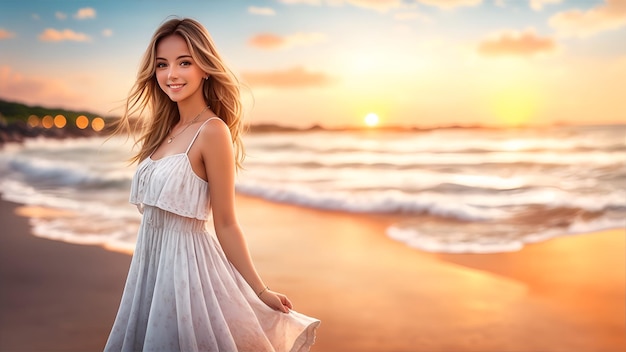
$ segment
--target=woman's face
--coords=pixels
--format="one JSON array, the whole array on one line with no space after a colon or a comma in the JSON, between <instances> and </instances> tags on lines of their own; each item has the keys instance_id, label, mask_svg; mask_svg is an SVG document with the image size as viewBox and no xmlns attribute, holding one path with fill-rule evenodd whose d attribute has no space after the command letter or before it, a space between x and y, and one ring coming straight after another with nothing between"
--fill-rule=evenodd
<instances>
[{"instance_id":1,"label":"woman's face","mask_svg":"<svg viewBox=\"0 0 626 352\"><path fill-rule=\"evenodd\" d=\"M202 96L202 86L206 73L202 71L192 58L186 43L183 38L178 35L171 35L161 39L158 44L156 50L156 75L158 83L161 89L169 96L172 101L179 103L183 102L191 97L198 95ZM196 99L190 99L191 102Z\"/></svg>"}]
</instances>

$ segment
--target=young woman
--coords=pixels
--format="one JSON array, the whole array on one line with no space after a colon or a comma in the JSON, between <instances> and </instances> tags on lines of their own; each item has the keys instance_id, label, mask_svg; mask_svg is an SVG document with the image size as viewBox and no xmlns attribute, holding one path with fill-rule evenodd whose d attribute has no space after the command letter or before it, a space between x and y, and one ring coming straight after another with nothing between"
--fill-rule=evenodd
<instances>
[{"instance_id":1,"label":"young woman","mask_svg":"<svg viewBox=\"0 0 626 352\"><path fill-rule=\"evenodd\" d=\"M131 187L130 202L136 204L143 215L136 246L119 310L104 351L307 351L313 343L319 320L291 311L292 305L286 296L269 289L255 270L234 210L234 177L243 157L240 131L242 111L237 78L224 65L206 29L197 21L190 19L172 19L163 24L155 33L142 60L136 82L127 100L122 126L129 128L129 116L148 108L152 117L145 122L142 133L137 142L142 146L132 160L139 162ZM207 229L211 212L215 233Z\"/></svg>"}]
</instances>

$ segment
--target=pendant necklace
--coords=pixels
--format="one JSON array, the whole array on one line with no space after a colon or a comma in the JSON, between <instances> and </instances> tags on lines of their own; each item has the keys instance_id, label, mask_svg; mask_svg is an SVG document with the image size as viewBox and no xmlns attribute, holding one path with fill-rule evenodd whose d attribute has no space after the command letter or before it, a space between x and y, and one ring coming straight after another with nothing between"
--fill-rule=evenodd
<instances>
[{"instance_id":1,"label":"pendant necklace","mask_svg":"<svg viewBox=\"0 0 626 352\"><path fill-rule=\"evenodd\" d=\"M181 134L192 124L197 121L201 114L205 112L208 108L209 110L209 106L206 106L198 115L187 124L185 128L177 134L172 136L168 138L167 143L170 144L175 138ZM171 134L171 129L170 132Z\"/></svg>"}]
</instances>

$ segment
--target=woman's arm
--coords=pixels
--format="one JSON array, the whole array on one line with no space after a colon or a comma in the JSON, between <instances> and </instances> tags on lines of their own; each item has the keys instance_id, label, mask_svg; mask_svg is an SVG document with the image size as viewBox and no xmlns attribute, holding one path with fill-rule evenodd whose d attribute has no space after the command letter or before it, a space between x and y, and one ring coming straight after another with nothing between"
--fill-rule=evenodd
<instances>
[{"instance_id":1,"label":"woman's arm","mask_svg":"<svg viewBox=\"0 0 626 352\"><path fill-rule=\"evenodd\" d=\"M230 132L226 124L219 120L214 120L207 123L198 137L198 141L201 145L201 156L203 160L209 186L214 224L217 237L228 259L251 287L267 305L277 310L288 312L292 307L291 303L284 295L268 290L263 291L266 287L255 268L253 263L244 237L235 214L235 157Z\"/></svg>"}]
</instances>

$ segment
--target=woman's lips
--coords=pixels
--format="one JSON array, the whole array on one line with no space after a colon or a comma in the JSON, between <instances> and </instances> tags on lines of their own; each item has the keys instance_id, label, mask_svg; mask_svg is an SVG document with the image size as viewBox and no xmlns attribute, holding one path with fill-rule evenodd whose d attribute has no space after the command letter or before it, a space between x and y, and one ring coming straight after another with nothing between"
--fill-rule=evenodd
<instances>
[{"instance_id":1,"label":"woman's lips","mask_svg":"<svg viewBox=\"0 0 626 352\"><path fill-rule=\"evenodd\" d=\"M181 89L185 85L183 84L171 84L167 86L173 91L177 91Z\"/></svg>"}]
</instances>

